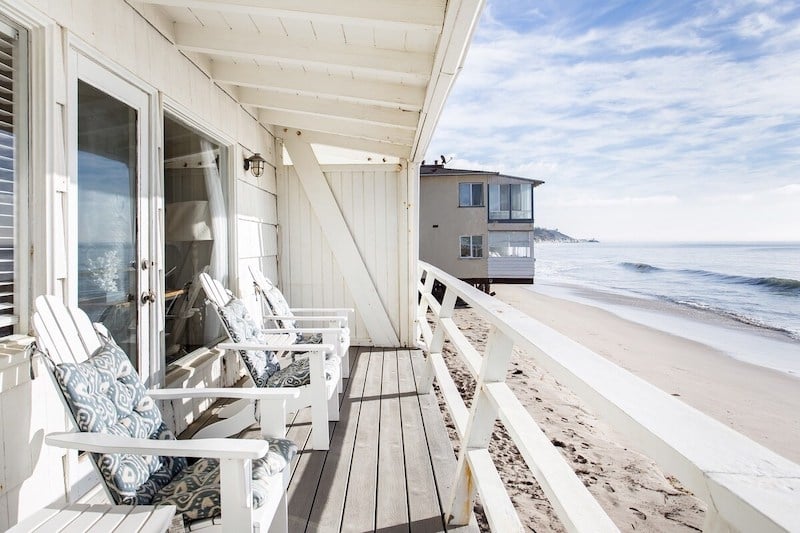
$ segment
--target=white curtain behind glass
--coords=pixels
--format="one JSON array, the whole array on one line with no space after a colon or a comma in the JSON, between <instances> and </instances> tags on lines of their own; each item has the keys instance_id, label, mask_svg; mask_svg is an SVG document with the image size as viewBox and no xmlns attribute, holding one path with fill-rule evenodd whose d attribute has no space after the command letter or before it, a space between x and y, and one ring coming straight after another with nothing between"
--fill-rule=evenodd
<instances>
[{"instance_id":1,"label":"white curtain behind glass","mask_svg":"<svg viewBox=\"0 0 800 533\"><path fill-rule=\"evenodd\" d=\"M228 268L227 245L227 218L225 201L220 176L215 159L214 147L208 140L202 139L200 141L202 164L209 204L209 210L214 241L210 259L209 274L220 281L225 285L227 281Z\"/></svg>"}]
</instances>

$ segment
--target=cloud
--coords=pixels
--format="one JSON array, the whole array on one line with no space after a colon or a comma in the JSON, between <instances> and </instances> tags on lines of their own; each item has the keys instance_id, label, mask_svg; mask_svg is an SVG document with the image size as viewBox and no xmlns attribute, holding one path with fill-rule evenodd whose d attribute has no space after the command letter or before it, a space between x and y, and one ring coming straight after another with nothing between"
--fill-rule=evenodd
<instances>
[{"instance_id":1,"label":"cloud","mask_svg":"<svg viewBox=\"0 0 800 533\"><path fill-rule=\"evenodd\" d=\"M756 182L762 189L788 187L797 180L800 163L800 96L800 14L783 3L728 2L656 4L610 3L598 14L594 3L544 4L515 18L515 8L526 4L490 2L462 72L442 117L429 154L450 153L456 156L449 166L489 169L546 180L536 202L561 201L564 191L603 191L602 198L615 199L619 208L637 205L634 199L682 199L707 191L748 195Z\"/></svg>"}]
</instances>

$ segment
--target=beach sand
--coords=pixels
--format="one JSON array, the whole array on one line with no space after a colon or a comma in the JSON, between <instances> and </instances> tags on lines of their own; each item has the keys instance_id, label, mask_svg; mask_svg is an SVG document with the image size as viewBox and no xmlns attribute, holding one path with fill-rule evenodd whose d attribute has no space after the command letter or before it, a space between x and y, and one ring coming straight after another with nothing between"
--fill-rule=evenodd
<instances>
[{"instance_id":1,"label":"beach sand","mask_svg":"<svg viewBox=\"0 0 800 533\"><path fill-rule=\"evenodd\" d=\"M784 373L744 363L706 346L629 321L598 308L536 293L522 286L492 285L497 297L668 392L794 461L800 460L800 451L794 445L800 432L800 379ZM660 470L653 461L628 447L625 438L592 414L591 408L541 369L537 368L527 355L515 349L508 378L508 384L618 527L624 531L698 531L702 529L705 504L686 491L677 480ZM509 436L498 423L490 448L496 464L525 526L533 531L563 531L553 510L520 457ZM453 318L478 351L482 351L489 330L484 322L470 309L456 309ZM455 380L468 404L474 391L474 381L447 341L444 352ZM448 420L448 427L455 442L453 424Z\"/></svg>"}]
</instances>

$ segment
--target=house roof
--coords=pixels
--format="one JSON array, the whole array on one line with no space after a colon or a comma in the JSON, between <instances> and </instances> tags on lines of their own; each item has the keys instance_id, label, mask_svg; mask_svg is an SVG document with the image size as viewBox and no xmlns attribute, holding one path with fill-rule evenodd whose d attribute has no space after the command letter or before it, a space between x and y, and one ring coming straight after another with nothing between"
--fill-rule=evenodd
<instances>
[{"instance_id":1,"label":"house roof","mask_svg":"<svg viewBox=\"0 0 800 533\"><path fill-rule=\"evenodd\" d=\"M452 85L462 64L485 0L320 0L140 0L132 5L237 101L254 109L254 114L264 124L301 130L309 142L384 154L419 161L423 156Z\"/></svg>"},{"instance_id":2,"label":"house roof","mask_svg":"<svg viewBox=\"0 0 800 533\"><path fill-rule=\"evenodd\" d=\"M544 181L532 178L526 177L513 176L493 171L473 170L446 168L442 165L420 165L420 177L439 176L492 176L519 180L531 182L534 187L544 184Z\"/></svg>"}]
</instances>

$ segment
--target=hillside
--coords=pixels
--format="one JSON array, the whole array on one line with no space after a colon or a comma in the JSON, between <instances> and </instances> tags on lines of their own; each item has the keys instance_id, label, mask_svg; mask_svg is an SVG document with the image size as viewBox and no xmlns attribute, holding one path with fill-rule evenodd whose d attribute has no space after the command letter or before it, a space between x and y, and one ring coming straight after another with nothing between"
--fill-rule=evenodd
<instances>
[{"instance_id":1,"label":"hillside","mask_svg":"<svg viewBox=\"0 0 800 533\"><path fill-rule=\"evenodd\" d=\"M551 229L536 227L534 229L534 242L559 242L568 243L591 242L599 242L595 239L576 239L560 232L558 229Z\"/></svg>"}]
</instances>

